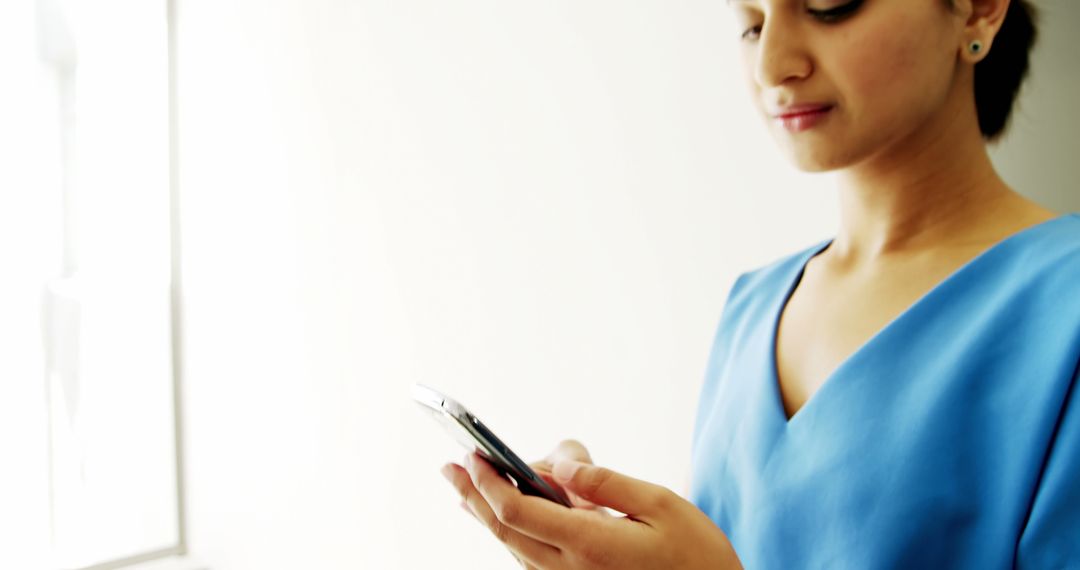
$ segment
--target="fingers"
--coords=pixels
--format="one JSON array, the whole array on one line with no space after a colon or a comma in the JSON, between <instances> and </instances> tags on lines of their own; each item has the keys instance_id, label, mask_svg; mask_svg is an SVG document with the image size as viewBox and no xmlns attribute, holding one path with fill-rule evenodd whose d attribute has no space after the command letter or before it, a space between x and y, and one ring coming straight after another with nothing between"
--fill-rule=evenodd
<instances>
[{"instance_id":1,"label":"fingers","mask_svg":"<svg viewBox=\"0 0 1080 570\"><path fill-rule=\"evenodd\" d=\"M526 570L537 570L536 567L532 566L527 563L517 554L512 550L508 548L509 553L513 556L520 566ZM484 524L473 512L464 499L459 504L460 508L472 518L478 522Z\"/></svg>"},{"instance_id":2,"label":"fingers","mask_svg":"<svg viewBox=\"0 0 1080 570\"><path fill-rule=\"evenodd\" d=\"M550 485L557 488L562 488L561 484L554 479L552 472L554 464L560 461L570 460L591 464L593 461L588 451L583 444L576 440L568 439L560 442L552 452L542 460L531 463L529 466ZM571 492L566 493L573 507L600 512L599 506Z\"/></svg>"},{"instance_id":3,"label":"fingers","mask_svg":"<svg viewBox=\"0 0 1080 570\"><path fill-rule=\"evenodd\" d=\"M474 486L469 473L457 465L449 464L443 468L442 472L463 498L463 504L470 513L493 533L498 540L503 543L526 568L537 567L546 568L557 567L562 554L557 548L539 541L518 531L503 523L492 508Z\"/></svg>"},{"instance_id":4,"label":"fingers","mask_svg":"<svg viewBox=\"0 0 1080 570\"><path fill-rule=\"evenodd\" d=\"M475 487L503 523L526 535L561 549L575 546L582 538L577 530L581 527L585 516L590 514L565 507L546 499L524 495L484 460L474 453L467 457L466 466Z\"/></svg>"},{"instance_id":5,"label":"fingers","mask_svg":"<svg viewBox=\"0 0 1080 570\"><path fill-rule=\"evenodd\" d=\"M546 460L548 462L549 468L559 461L564 460L569 460L592 464L593 462L591 456L586 448L581 442L571 439L561 441L554 451L550 454Z\"/></svg>"},{"instance_id":6,"label":"fingers","mask_svg":"<svg viewBox=\"0 0 1080 570\"><path fill-rule=\"evenodd\" d=\"M554 464L561 460L570 460L588 463L593 463L592 459L588 451L583 444L576 440L568 439L560 442L552 452L548 456L541 460L528 464L535 470L550 473Z\"/></svg>"},{"instance_id":7,"label":"fingers","mask_svg":"<svg viewBox=\"0 0 1080 570\"><path fill-rule=\"evenodd\" d=\"M637 520L650 523L669 508L676 496L665 488L624 475L603 467L572 461L562 461L556 464L553 474L557 482L566 489L596 504L612 508L628 515Z\"/></svg>"},{"instance_id":8,"label":"fingers","mask_svg":"<svg viewBox=\"0 0 1080 570\"><path fill-rule=\"evenodd\" d=\"M549 466L547 470L535 465L530 465L539 476L546 482L554 488L562 489L570 500L571 504L574 508L594 511L602 513L599 506L585 499L569 490L564 488L554 477Z\"/></svg>"}]
</instances>

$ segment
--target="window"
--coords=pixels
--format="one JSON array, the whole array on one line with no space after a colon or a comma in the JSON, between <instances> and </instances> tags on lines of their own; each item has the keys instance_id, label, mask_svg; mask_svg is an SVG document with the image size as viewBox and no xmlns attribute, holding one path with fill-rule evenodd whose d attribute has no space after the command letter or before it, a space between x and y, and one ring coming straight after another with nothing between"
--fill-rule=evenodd
<instances>
[{"instance_id":1,"label":"window","mask_svg":"<svg viewBox=\"0 0 1080 570\"><path fill-rule=\"evenodd\" d=\"M4 537L0 568L119 568L130 562L183 552L174 392L174 266L170 171L169 5L166 0L32 0L5 4L0 10L0 52L6 93L0 97L0 152L6 164L0 171L4 276L0 291L0 402L4 471L0 483L0 532Z\"/></svg>"}]
</instances>

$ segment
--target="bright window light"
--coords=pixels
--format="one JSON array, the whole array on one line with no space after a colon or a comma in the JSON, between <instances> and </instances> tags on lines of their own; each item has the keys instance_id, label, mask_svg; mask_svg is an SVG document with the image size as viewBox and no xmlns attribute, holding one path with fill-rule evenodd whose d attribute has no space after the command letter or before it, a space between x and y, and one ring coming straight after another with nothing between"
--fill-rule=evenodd
<instances>
[{"instance_id":1,"label":"bright window light","mask_svg":"<svg viewBox=\"0 0 1080 570\"><path fill-rule=\"evenodd\" d=\"M0 533L23 538L16 548L0 547L0 567L77 569L178 551L180 542L172 362L167 9L165 0L41 0L7 4L0 12L5 96L0 99L0 117L13 117L0 132L0 148L6 156L22 157L13 169L0 169L3 242L20 244L14 256L5 255L0 336L13 351L0 358L4 474L0 512Z\"/></svg>"}]
</instances>

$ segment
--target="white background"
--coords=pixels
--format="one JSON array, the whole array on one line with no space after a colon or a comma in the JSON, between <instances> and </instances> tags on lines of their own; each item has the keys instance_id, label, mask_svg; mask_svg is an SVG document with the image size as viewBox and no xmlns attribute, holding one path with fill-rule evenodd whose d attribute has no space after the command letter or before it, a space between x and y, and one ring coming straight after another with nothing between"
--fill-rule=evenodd
<instances>
[{"instance_id":1,"label":"white background","mask_svg":"<svg viewBox=\"0 0 1080 570\"><path fill-rule=\"evenodd\" d=\"M412 382L430 383L463 401L527 458L538 458L565 436L583 440L601 464L684 491L695 400L710 342L728 288L737 274L828 237L837 220L829 177L797 174L782 160L750 106L734 53L736 33L722 2L435 0L181 0L178 5L179 155L185 299L184 407L190 548L219 569L374 568L512 568L515 563L489 535L463 513L437 468L463 453L408 401ZM1074 60L1078 5L1070 0L1044 1L1047 26L1033 81L1013 136L995 157L1014 186L1061 210L1079 210L1078 115L1070 103L1080 99Z\"/></svg>"}]
</instances>

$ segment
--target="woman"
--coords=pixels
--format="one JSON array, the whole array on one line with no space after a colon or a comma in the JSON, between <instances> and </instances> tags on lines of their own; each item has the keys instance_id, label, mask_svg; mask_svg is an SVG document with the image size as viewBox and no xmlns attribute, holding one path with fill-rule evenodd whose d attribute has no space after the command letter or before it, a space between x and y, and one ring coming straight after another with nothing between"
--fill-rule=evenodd
<instances>
[{"instance_id":1,"label":"woman","mask_svg":"<svg viewBox=\"0 0 1080 570\"><path fill-rule=\"evenodd\" d=\"M1025 72L1035 30L1027 0L728 0L741 25L742 54L756 103L783 150L804 171L838 171L841 223L835 238L739 278L729 297L712 351L695 427L692 503L662 488L592 465L584 447L565 441L545 465L581 508L569 509L521 494L474 456L443 468L471 511L528 567L535 568L1080 568L1080 396L1075 388L1080 360L1080 216L1053 213L1013 192L994 171L985 147L1003 131ZM609 517L596 504L629 515Z\"/></svg>"}]
</instances>

